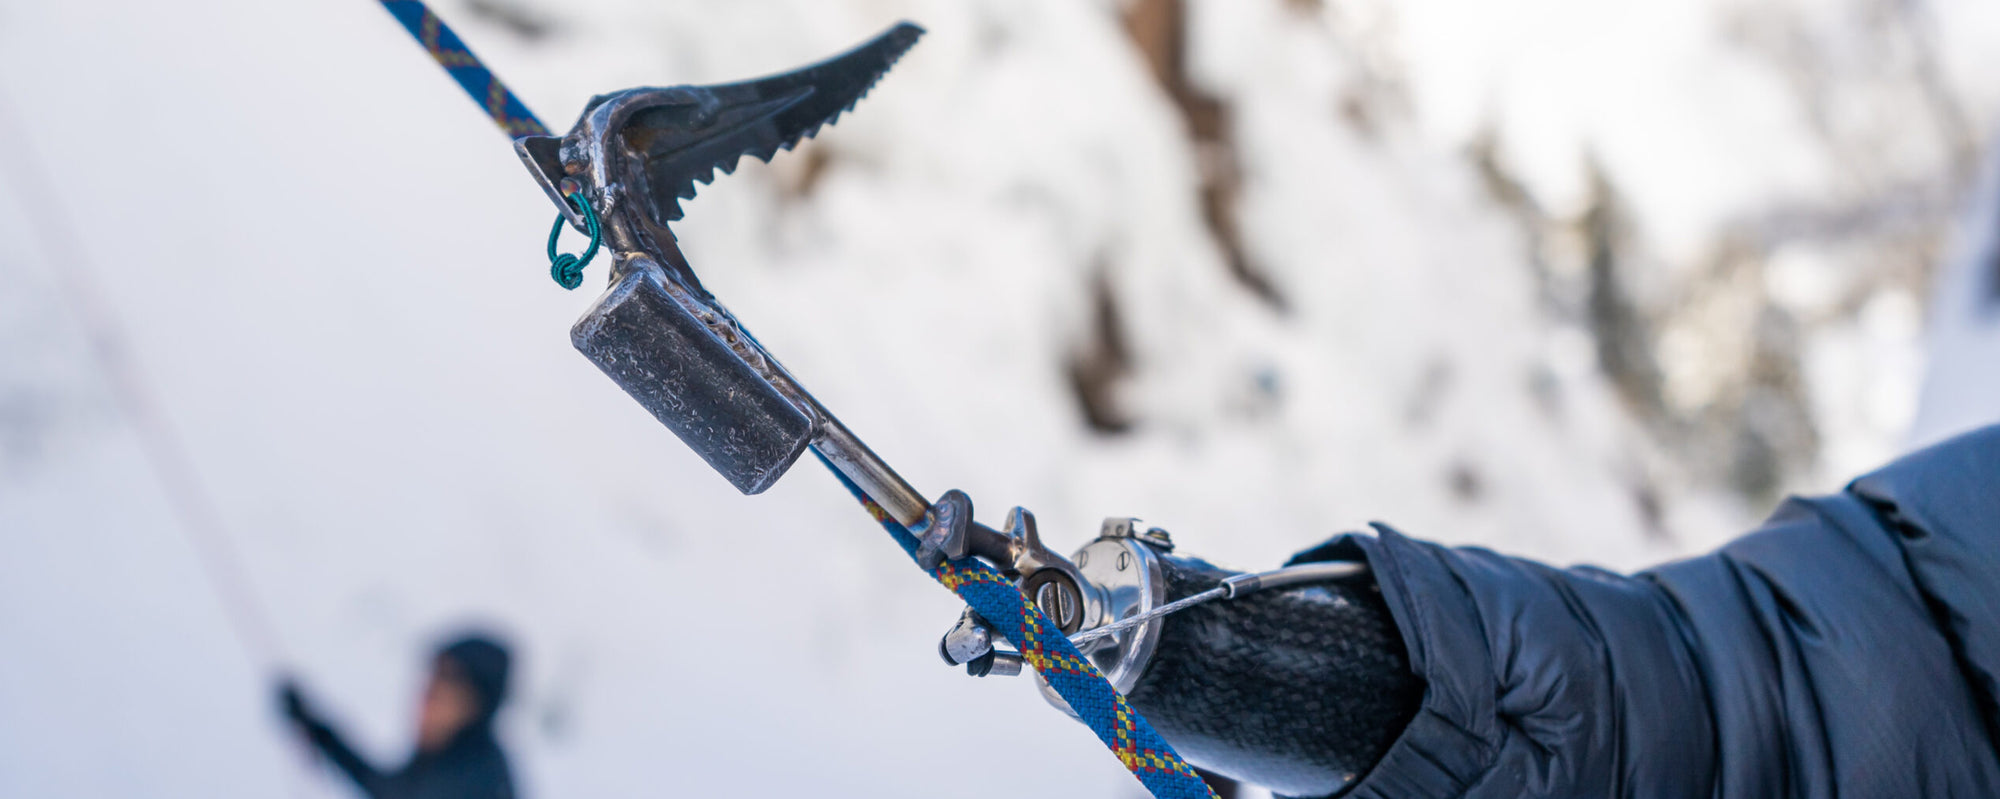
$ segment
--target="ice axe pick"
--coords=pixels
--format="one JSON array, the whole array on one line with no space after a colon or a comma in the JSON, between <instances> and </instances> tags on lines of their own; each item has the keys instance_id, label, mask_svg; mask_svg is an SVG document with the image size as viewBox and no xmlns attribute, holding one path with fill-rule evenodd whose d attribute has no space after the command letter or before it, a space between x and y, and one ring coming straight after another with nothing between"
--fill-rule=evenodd
<instances>
[{"instance_id":1,"label":"ice axe pick","mask_svg":"<svg viewBox=\"0 0 2000 799\"><path fill-rule=\"evenodd\" d=\"M614 261L610 286L572 329L572 344L741 492L754 495L770 487L810 447L898 522L924 536L919 561L932 568L943 558L981 556L1022 581L1022 586L1067 634L1083 626L1085 598L1076 566L1041 545L1030 514L1013 513L1005 534L977 524L965 494L950 491L933 506L817 401L698 280L668 226L682 217L681 201L694 198L697 184L731 172L745 155L768 161L851 108L923 34L919 27L903 22L845 54L795 71L734 84L629 89L592 98L574 127L564 136L528 136L515 140L517 153L573 226L584 231L589 223L576 197L594 208Z\"/></svg>"}]
</instances>

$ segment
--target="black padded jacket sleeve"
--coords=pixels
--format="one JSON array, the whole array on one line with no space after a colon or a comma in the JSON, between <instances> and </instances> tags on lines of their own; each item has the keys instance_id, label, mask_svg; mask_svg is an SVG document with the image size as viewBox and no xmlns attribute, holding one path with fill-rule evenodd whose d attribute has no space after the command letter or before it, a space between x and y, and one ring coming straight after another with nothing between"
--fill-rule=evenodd
<instances>
[{"instance_id":1,"label":"black padded jacket sleeve","mask_svg":"<svg viewBox=\"0 0 2000 799\"><path fill-rule=\"evenodd\" d=\"M1386 527L1340 540L1365 552L1425 693L1414 718L1349 795L1366 799L1449 797L1641 797L1665 799L1816 799L1840 796L1948 797L2000 795L2000 761L1993 742L1995 674L2000 674L2000 487L2000 428L1991 428L1914 454L1832 496L1788 501L1763 527L1715 552L1628 577L1590 568L1558 569L1477 549L1452 549L1410 539Z\"/></svg>"}]
</instances>

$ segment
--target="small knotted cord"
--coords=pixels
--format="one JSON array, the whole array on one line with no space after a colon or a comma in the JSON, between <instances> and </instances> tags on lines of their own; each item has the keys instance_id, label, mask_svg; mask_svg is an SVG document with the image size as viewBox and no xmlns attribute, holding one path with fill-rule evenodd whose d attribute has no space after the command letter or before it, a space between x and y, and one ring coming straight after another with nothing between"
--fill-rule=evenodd
<instances>
[{"instance_id":1,"label":"small knotted cord","mask_svg":"<svg viewBox=\"0 0 2000 799\"><path fill-rule=\"evenodd\" d=\"M598 252L602 238L601 224L594 207L582 193L578 192L564 195L577 206L585 220L589 241L587 247L581 255L558 252L558 242L567 220L564 215L559 214L556 219L547 244L547 251L551 264L550 273L555 282L566 290L573 290L581 286L584 269Z\"/></svg>"}]
</instances>

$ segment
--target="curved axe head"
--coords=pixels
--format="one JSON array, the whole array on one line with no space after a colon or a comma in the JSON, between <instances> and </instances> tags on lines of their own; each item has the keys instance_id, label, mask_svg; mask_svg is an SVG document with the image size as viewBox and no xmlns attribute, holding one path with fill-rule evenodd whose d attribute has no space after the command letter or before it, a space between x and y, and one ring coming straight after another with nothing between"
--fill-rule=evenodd
<instances>
[{"instance_id":1,"label":"curved axe head","mask_svg":"<svg viewBox=\"0 0 2000 799\"><path fill-rule=\"evenodd\" d=\"M904 21L847 53L807 67L755 80L708 86L645 87L600 95L590 101L574 129L564 138L527 136L517 140L517 149L543 186L581 229L581 220L561 197L563 179L589 176L593 189L630 182L612 203L643 203L651 223L661 227L684 216L679 202L696 196L696 183L711 183L716 171L732 173L743 156L754 156L767 162L780 150L789 150L851 109L925 31Z\"/></svg>"},{"instance_id":2,"label":"curved axe head","mask_svg":"<svg viewBox=\"0 0 2000 799\"><path fill-rule=\"evenodd\" d=\"M919 27L904 22L848 53L796 71L757 80L720 85L633 89L595 97L568 135L517 138L516 150L572 223L582 227L579 211L564 195L580 192L603 218L605 237L616 258L611 287L571 330L574 345L741 492L755 494L772 485L822 434L832 419L698 281L673 242L667 223L682 218L681 200L694 198L697 184L711 181L716 171L731 173L744 155L769 160L848 111L923 33ZM849 460L874 458L856 441L836 445ZM920 500L903 503L921 509Z\"/></svg>"}]
</instances>

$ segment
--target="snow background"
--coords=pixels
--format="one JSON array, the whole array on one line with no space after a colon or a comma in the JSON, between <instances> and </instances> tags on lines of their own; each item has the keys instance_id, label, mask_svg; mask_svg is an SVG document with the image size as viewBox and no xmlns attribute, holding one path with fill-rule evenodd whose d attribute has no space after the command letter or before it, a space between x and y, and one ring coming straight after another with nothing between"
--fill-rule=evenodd
<instances>
[{"instance_id":1,"label":"snow background","mask_svg":"<svg viewBox=\"0 0 2000 799\"><path fill-rule=\"evenodd\" d=\"M708 284L817 395L922 490L968 489L989 521L1021 503L1060 547L1083 543L1105 515L1137 515L1173 530L1185 550L1251 569L1378 517L1420 536L1625 569L1703 550L1753 524L1781 491L1825 491L1910 445L1990 420L2000 408L1991 320L1972 292L1998 210L1962 202L2000 102L2000 8L1978 0L1923 3L1537 0L1192 0L1188 77L1230 105L1245 246L1286 300L1278 312L1233 280L1196 200L1206 158L1105 0L628 0L496 5L438 8L546 121L564 127L591 92L633 85L722 81L784 69L839 51L903 17L932 32L859 109L805 149L706 187L677 231ZM0 3L0 461L0 796L345 796L286 738L271 709L271 674L287 667L383 762L406 753L422 660L434 636L464 621L501 626L519 644L518 694L504 731L529 796L732 795L1014 796L1018 763L1049 796L1139 795L1087 731L1044 707L1027 681L970 681L931 655L959 608L908 566L835 484L809 465L762 497L740 497L568 347L565 330L591 298L552 287L540 254L551 211L489 124L373 2ZM1621 274L1658 362L1658 391L1634 398L1601 362L1579 224L1610 185L1619 197ZM1063 372L1093 335L1097 284L1114 296L1129 364L1114 386L1129 432L1092 431ZM125 365L192 465L170 476L148 460L142 423L100 352ZM1776 441L1775 489L1731 482L1730 446ZM173 504L192 490L214 506L215 528L188 527ZM237 589L272 634L230 626ZM237 565L206 572L204 546ZM552 23L525 36L510 14ZM1927 308L1937 344L1925 379Z\"/></svg>"}]
</instances>

